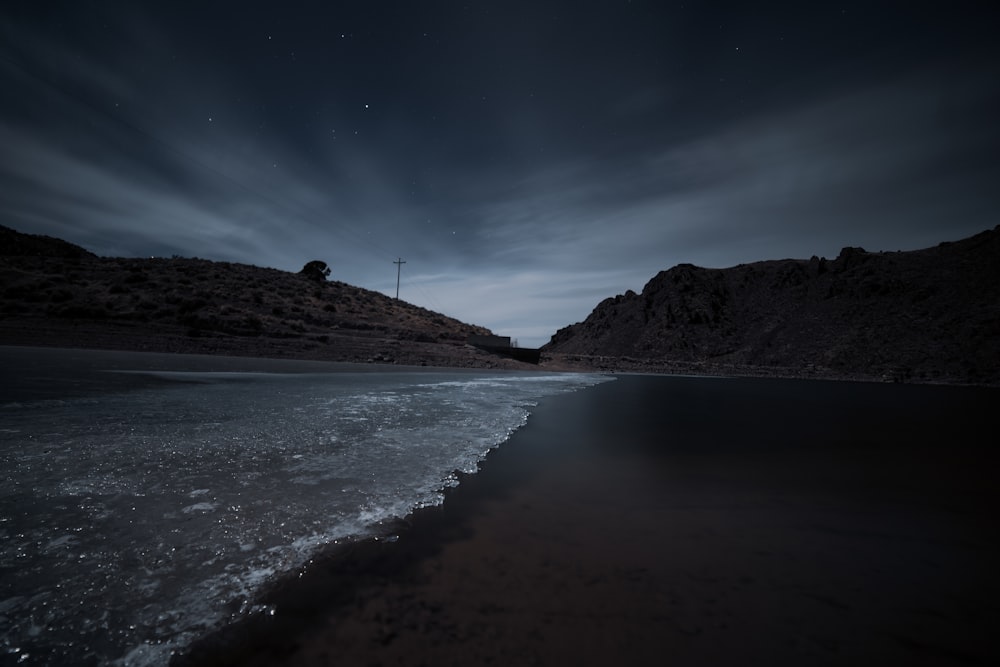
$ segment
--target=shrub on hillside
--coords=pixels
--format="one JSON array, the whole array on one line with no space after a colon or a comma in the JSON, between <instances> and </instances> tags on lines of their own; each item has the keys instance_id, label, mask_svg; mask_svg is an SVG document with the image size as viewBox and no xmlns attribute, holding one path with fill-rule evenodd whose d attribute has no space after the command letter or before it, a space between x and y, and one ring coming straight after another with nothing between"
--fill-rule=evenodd
<instances>
[{"instance_id":1,"label":"shrub on hillside","mask_svg":"<svg viewBox=\"0 0 1000 667\"><path fill-rule=\"evenodd\" d=\"M325 282L332 271L325 262L318 260L313 260L305 264L299 274L318 282Z\"/></svg>"}]
</instances>

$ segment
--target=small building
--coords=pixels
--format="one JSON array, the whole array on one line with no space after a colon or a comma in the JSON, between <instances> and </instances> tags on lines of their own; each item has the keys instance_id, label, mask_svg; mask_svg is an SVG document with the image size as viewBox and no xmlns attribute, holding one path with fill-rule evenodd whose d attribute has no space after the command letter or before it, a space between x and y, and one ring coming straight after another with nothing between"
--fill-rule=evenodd
<instances>
[{"instance_id":1,"label":"small building","mask_svg":"<svg viewBox=\"0 0 1000 667\"><path fill-rule=\"evenodd\" d=\"M478 347L489 348L507 348L511 347L511 337L507 336L481 335L473 335L468 338L468 344Z\"/></svg>"},{"instance_id":2,"label":"small building","mask_svg":"<svg viewBox=\"0 0 1000 667\"><path fill-rule=\"evenodd\" d=\"M510 336L492 336L472 335L467 339L468 344L483 350L515 359L520 361L537 365L540 361L540 350L512 347Z\"/></svg>"}]
</instances>

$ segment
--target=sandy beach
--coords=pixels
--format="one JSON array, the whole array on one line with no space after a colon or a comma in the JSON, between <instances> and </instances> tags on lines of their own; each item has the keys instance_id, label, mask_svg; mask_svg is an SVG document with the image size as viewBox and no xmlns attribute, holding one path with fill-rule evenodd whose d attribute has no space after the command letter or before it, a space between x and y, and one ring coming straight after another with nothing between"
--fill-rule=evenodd
<instances>
[{"instance_id":1,"label":"sandy beach","mask_svg":"<svg viewBox=\"0 0 1000 667\"><path fill-rule=\"evenodd\" d=\"M525 426L449 493L443 506L418 511L389 538L341 547L276 586L264 601L273 610L208 637L177 663L189 665L749 664L983 664L1000 656L991 634L1000 620L998 608L1000 541L994 515L1000 504L992 473L982 465L995 390L751 379L726 380L624 376L620 380L542 402Z\"/></svg>"}]
</instances>

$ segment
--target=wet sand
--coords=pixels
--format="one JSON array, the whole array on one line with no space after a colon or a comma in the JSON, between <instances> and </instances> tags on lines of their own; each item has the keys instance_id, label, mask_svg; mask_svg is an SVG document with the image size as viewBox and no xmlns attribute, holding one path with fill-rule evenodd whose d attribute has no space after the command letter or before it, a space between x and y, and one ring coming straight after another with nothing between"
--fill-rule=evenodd
<instances>
[{"instance_id":1,"label":"wet sand","mask_svg":"<svg viewBox=\"0 0 1000 667\"><path fill-rule=\"evenodd\" d=\"M997 390L800 381L623 376L617 381L543 401L523 428L488 458L479 474L464 478L442 506L419 511L398 532L398 540L368 541L340 549L279 584L264 601L275 611L217 633L194 647L184 664L329 665L644 664L935 665L995 663L1000 656L993 634L1000 625L1000 535L996 519L1000 496L988 459Z\"/></svg>"}]
</instances>

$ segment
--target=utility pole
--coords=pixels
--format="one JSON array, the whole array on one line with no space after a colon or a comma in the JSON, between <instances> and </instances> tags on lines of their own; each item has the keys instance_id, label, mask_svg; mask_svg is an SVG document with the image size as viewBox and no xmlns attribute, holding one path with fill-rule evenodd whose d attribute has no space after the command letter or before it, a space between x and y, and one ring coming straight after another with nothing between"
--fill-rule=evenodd
<instances>
[{"instance_id":1,"label":"utility pole","mask_svg":"<svg viewBox=\"0 0 1000 667\"><path fill-rule=\"evenodd\" d=\"M398 300L399 294L400 274L401 268L401 264L407 263L399 257L396 261L392 262L397 265L397 281L396 300Z\"/></svg>"}]
</instances>

